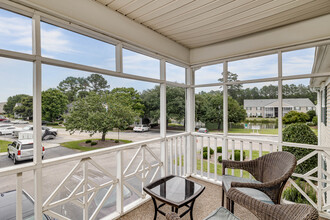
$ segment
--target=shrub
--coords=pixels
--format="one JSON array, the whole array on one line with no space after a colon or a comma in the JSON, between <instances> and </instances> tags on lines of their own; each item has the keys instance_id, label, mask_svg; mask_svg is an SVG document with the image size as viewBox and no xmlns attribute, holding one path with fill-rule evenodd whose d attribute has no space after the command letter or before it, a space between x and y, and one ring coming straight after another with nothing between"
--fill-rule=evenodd
<instances>
[{"instance_id":1,"label":"shrub","mask_svg":"<svg viewBox=\"0 0 330 220\"><path fill-rule=\"evenodd\" d=\"M306 113L294 111L291 111L286 114L285 115L283 118L283 123L285 124L302 123L306 123L308 121L309 117Z\"/></svg>"},{"instance_id":2,"label":"shrub","mask_svg":"<svg viewBox=\"0 0 330 220\"><path fill-rule=\"evenodd\" d=\"M92 142L92 140L86 140L85 143L87 144Z\"/></svg>"},{"instance_id":3,"label":"shrub","mask_svg":"<svg viewBox=\"0 0 330 220\"><path fill-rule=\"evenodd\" d=\"M208 148L207 147L203 147L203 153L207 152L206 153L208 152ZM211 147L210 149L210 154L213 155L214 153L214 151Z\"/></svg>"},{"instance_id":4,"label":"shrub","mask_svg":"<svg viewBox=\"0 0 330 220\"><path fill-rule=\"evenodd\" d=\"M50 122L45 125L49 126L58 126L60 124L57 122Z\"/></svg>"},{"instance_id":5,"label":"shrub","mask_svg":"<svg viewBox=\"0 0 330 220\"><path fill-rule=\"evenodd\" d=\"M97 145L97 142L91 142L91 146L93 146Z\"/></svg>"},{"instance_id":6,"label":"shrub","mask_svg":"<svg viewBox=\"0 0 330 220\"><path fill-rule=\"evenodd\" d=\"M208 156L207 152L203 152L203 159L207 159L208 157L206 156Z\"/></svg>"},{"instance_id":7,"label":"shrub","mask_svg":"<svg viewBox=\"0 0 330 220\"><path fill-rule=\"evenodd\" d=\"M314 116L312 120L312 121L315 127L318 123L318 119L317 116Z\"/></svg>"},{"instance_id":8,"label":"shrub","mask_svg":"<svg viewBox=\"0 0 330 220\"><path fill-rule=\"evenodd\" d=\"M299 124L292 124L286 127L283 131L283 141L285 142L289 142L306 144L317 145L318 141L318 139L314 132L312 131L310 127L305 124L301 124L297 123ZM317 167L317 154L301 164L299 164L296 168L295 172L298 173L303 174L307 172L316 167ZM283 151L286 151L292 153L296 158L298 160L302 158L308 154L314 151L313 149L309 149L294 147L289 147L283 146Z\"/></svg>"},{"instance_id":9,"label":"shrub","mask_svg":"<svg viewBox=\"0 0 330 220\"><path fill-rule=\"evenodd\" d=\"M218 158L218 162L221 163L222 163L222 156L219 156Z\"/></svg>"},{"instance_id":10,"label":"shrub","mask_svg":"<svg viewBox=\"0 0 330 220\"><path fill-rule=\"evenodd\" d=\"M235 160L234 158L235 161L240 161L240 150L235 150L234 152L234 156ZM244 150L243 152L243 160L247 159L246 158L246 154ZM230 159L232 159L232 154L230 154Z\"/></svg>"},{"instance_id":11,"label":"shrub","mask_svg":"<svg viewBox=\"0 0 330 220\"><path fill-rule=\"evenodd\" d=\"M222 147L220 146L218 147L217 148L217 153L222 153Z\"/></svg>"},{"instance_id":12,"label":"shrub","mask_svg":"<svg viewBox=\"0 0 330 220\"><path fill-rule=\"evenodd\" d=\"M309 117L308 121L310 121L311 122L316 115L316 111L314 110L309 110L307 113L307 114Z\"/></svg>"},{"instance_id":13,"label":"shrub","mask_svg":"<svg viewBox=\"0 0 330 220\"><path fill-rule=\"evenodd\" d=\"M293 186L292 185L285 190L284 190L283 194L283 198L289 201L296 202L294 203L299 203L310 204L306 198ZM298 179L295 181L298 186L303 189L310 198L316 203L316 193L314 189L309 185L305 182L301 181Z\"/></svg>"},{"instance_id":14,"label":"shrub","mask_svg":"<svg viewBox=\"0 0 330 220\"><path fill-rule=\"evenodd\" d=\"M115 140L115 143L119 143L119 140Z\"/></svg>"}]
</instances>

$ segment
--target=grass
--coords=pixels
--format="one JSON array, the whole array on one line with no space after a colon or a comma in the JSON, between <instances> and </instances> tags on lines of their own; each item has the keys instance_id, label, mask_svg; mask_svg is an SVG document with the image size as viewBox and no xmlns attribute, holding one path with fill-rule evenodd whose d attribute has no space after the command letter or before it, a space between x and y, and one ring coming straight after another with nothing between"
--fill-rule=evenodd
<instances>
[{"instance_id":1,"label":"grass","mask_svg":"<svg viewBox=\"0 0 330 220\"><path fill-rule=\"evenodd\" d=\"M222 164L218 163L217 164L217 175L222 175ZM210 173L214 173L215 172L215 168L214 163L211 163L211 161L214 161L213 157L210 161ZM203 172L208 172L207 159L205 160L203 160ZM255 159L259 157L259 151L254 150L253 152L252 150L252 159ZM197 161L197 170L201 170L201 161L199 158ZM234 175L236 176L240 176L240 170L238 169L234 169ZM245 178L249 178L250 175L249 174L247 171L243 171L243 177ZM244 150L247 157L248 159L249 155L249 150ZM262 155L265 155L269 153L269 151L262 151ZM228 174L232 174L232 169L228 169ZM231 150L228 150L228 153L231 153ZM199 153L200 155L200 152Z\"/></svg>"},{"instance_id":2,"label":"grass","mask_svg":"<svg viewBox=\"0 0 330 220\"><path fill-rule=\"evenodd\" d=\"M84 142L88 140L97 141L101 139L84 139L86 140L82 140L67 142L61 143L60 145L64 147L76 150L85 151L89 151L99 149L101 148L96 146L98 145L91 147L93 146L89 147L82 146L78 145L81 143L86 143ZM126 143L130 143L133 141L125 140L121 140L120 138L120 142ZM105 139L108 140L115 140L113 139Z\"/></svg>"},{"instance_id":3,"label":"grass","mask_svg":"<svg viewBox=\"0 0 330 220\"><path fill-rule=\"evenodd\" d=\"M253 133L253 130L251 129L245 129L233 128L228 130L229 133ZM260 134L272 134L277 135L278 133L278 129L260 129L262 130L258 130L259 135ZM256 132L257 134L257 130L254 130L255 134Z\"/></svg>"},{"instance_id":4,"label":"grass","mask_svg":"<svg viewBox=\"0 0 330 220\"><path fill-rule=\"evenodd\" d=\"M0 140L0 152L7 152L8 143L9 144L12 142L1 140Z\"/></svg>"}]
</instances>

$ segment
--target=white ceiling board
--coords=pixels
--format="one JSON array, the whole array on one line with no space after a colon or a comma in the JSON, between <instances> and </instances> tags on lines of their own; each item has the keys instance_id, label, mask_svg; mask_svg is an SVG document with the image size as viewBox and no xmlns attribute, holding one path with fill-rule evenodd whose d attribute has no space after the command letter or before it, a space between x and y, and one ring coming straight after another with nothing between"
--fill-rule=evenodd
<instances>
[{"instance_id":1,"label":"white ceiling board","mask_svg":"<svg viewBox=\"0 0 330 220\"><path fill-rule=\"evenodd\" d=\"M330 35L330 14L302 21L292 24L276 28L246 36L236 38L215 44L192 49L190 51L190 64L195 65L215 61L221 59L259 52L295 45L297 45L313 41L328 39Z\"/></svg>"},{"instance_id":2,"label":"white ceiling board","mask_svg":"<svg viewBox=\"0 0 330 220\"><path fill-rule=\"evenodd\" d=\"M267 10L254 16L244 17L242 12L240 19L235 21L225 20L221 21L221 30L216 26L212 25L210 29L207 27L202 27L197 30L204 32L196 37L196 29L194 30L172 35L172 39L179 39L182 41L186 41L188 42L193 40L197 43L200 39L213 41L212 37L217 38L225 35L225 30L233 30L239 26L238 32L241 32L245 26L252 26L249 28L256 29L261 26L265 27L267 25L271 25L277 23L280 21L284 21L298 16L302 9L301 10L300 6L304 6L303 9L309 8L308 4L302 3L305 1L299 1L299 7L296 7L292 4L283 6L288 10L283 12L281 17L277 17L277 11L282 10L281 6L275 9ZM327 0L327 4L321 3L322 7L330 5L330 2ZM291 6L296 8L295 13L290 12ZM319 9L319 7L316 8ZM305 13L305 11L302 12Z\"/></svg>"},{"instance_id":3,"label":"white ceiling board","mask_svg":"<svg viewBox=\"0 0 330 220\"><path fill-rule=\"evenodd\" d=\"M330 0L153 0L114 0L108 7L121 13L133 20L189 48L195 48L214 44L226 40L247 35L259 31L263 31L278 27L281 25L287 25L293 22L316 17L323 15L330 12ZM104 5L105 0L95 0ZM320 4L326 3L324 6L320 11Z\"/></svg>"}]
</instances>

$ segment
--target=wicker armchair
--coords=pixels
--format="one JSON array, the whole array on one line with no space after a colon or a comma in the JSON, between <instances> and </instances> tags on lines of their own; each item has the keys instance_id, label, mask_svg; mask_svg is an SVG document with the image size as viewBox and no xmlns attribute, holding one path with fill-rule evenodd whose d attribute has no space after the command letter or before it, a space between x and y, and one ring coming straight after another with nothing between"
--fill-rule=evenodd
<instances>
[{"instance_id":1,"label":"wicker armchair","mask_svg":"<svg viewBox=\"0 0 330 220\"><path fill-rule=\"evenodd\" d=\"M222 205L224 205L224 194L232 187L239 187L239 189L245 191L245 193L253 197L253 194L259 194L257 197L264 202L272 204L279 204L281 197L282 191L288 179L292 175L297 163L295 156L288 152L275 152L263 156L254 160L248 161L235 161L223 160L223 173L225 173L225 168L242 169L249 172L255 179L254 180L227 175L223 175L222 182ZM227 208L234 212L234 204L235 200L227 199Z\"/></svg>"},{"instance_id":2,"label":"wicker armchair","mask_svg":"<svg viewBox=\"0 0 330 220\"><path fill-rule=\"evenodd\" d=\"M303 204L294 204L276 205L272 204L264 203L251 197L247 195L235 188L231 188L227 193L227 196L230 200L234 200L238 204L246 208L254 214L258 219L267 220L316 220L319 218L318 211L313 207L309 205Z\"/></svg>"}]
</instances>

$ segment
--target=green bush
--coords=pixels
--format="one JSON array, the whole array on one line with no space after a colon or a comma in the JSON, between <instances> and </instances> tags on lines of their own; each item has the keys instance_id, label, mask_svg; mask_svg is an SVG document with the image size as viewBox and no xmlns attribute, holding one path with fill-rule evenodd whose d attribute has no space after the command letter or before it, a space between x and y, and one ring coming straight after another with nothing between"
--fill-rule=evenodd
<instances>
[{"instance_id":1,"label":"green bush","mask_svg":"<svg viewBox=\"0 0 330 220\"><path fill-rule=\"evenodd\" d=\"M97 142L91 142L91 146L93 146L97 145Z\"/></svg>"},{"instance_id":2,"label":"green bush","mask_svg":"<svg viewBox=\"0 0 330 220\"><path fill-rule=\"evenodd\" d=\"M218 147L217 148L217 153L222 153L222 147L220 146Z\"/></svg>"},{"instance_id":3,"label":"green bush","mask_svg":"<svg viewBox=\"0 0 330 220\"><path fill-rule=\"evenodd\" d=\"M203 147L203 153L207 152L206 153L208 152L208 148L207 147ZM210 149L210 154L213 155L214 153L214 151L211 147Z\"/></svg>"},{"instance_id":4,"label":"green bush","mask_svg":"<svg viewBox=\"0 0 330 220\"><path fill-rule=\"evenodd\" d=\"M203 159L207 159L208 157L208 156L207 152L203 152Z\"/></svg>"},{"instance_id":5,"label":"green bush","mask_svg":"<svg viewBox=\"0 0 330 220\"><path fill-rule=\"evenodd\" d=\"M317 145L318 141L318 139L314 132L312 131L310 127L305 124L301 124L300 123L296 124L292 124L287 126L283 131L283 141L286 142L300 143L304 144ZM304 174L314 168L317 167L317 154L301 164L299 164L296 168L295 172L297 173ZM291 147L283 146L283 151L286 151L292 153L296 158L298 160L302 158L308 154L314 151L313 149L308 149L295 147Z\"/></svg>"},{"instance_id":6,"label":"green bush","mask_svg":"<svg viewBox=\"0 0 330 220\"><path fill-rule=\"evenodd\" d=\"M45 125L47 126L58 126L60 124L57 122L50 122Z\"/></svg>"},{"instance_id":7,"label":"green bush","mask_svg":"<svg viewBox=\"0 0 330 220\"><path fill-rule=\"evenodd\" d=\"M309 110L307 113L307 114L309 117L308 121L310 121L311 122L316 115L316 111L314 110Z\"/></svg>"},{"instance_id":8,"label":"green bush","mask_svg":"<svg viewBox=\"0 0 330 220\"><path fill-rule=\"evenodd\" d=\"M285 124L302 123L306 123L308 121L309 117L306 113L294 111L291 111L286 114L285 115L283 118L283 123Z\"/></svg>"},{"instance_id":9,"label":"green bush","mask_svg":"<svg viewBox=\"0 0 330 220\"><path fill-rule=\"evenodd\" d=\"M119 140L115 140L115 143L119 143Z\"/></svg>"},{"instance_id":10,"label":"green bush","mask_svg":"<svg viewBox=\"0 0 330 220\"><path fill-rule=\"evenodd\" d=\"M310 204L306 198L293 186L292 185L283 191L283 198L289 201L291 201L297 203ZM310 198L316 203L316 193L314 189L309 185L305 182L298 179L295 181L298 186L303 189Z\"/></svg>"},{"instance_id":11,"label":"green bush","mask_svg":"<svg viewBox=\"0 0 330 220\"><path fill-rule=\"evenodd\" d=\"M234 153L235 161L240 161L240 150L235 150ZM247 159L246 158L246 154L244 150L243 152L243 160ZM230 159L232 159L232 154L230 154Z\"/></svg>"},{"instance_id":12,"label":"green bush","mask_svg":"<svg viewBox=\"0 0 330 220\"><path fill-rule=\"evenodd\" d=\"M92 140L86 140L85 143L87 144L92 142Z\"/></svg>"},{"instance_id":13,"label":"green bush","mask_svg":"<svg viewBox=\"0 0 330 220\"><path fill-rule=\"evenodd\" d=\"M312 120L312 121L315 127L318 123L318 119L317 116L314 116Z\"/></svg>"},{"instance_id":14,"label":"green bush","mask_svg":"<svg viewBox=\"0 0 330 220\"><path fill-rule=\"evenodd\" d=\"M222 156L219 156L218 158L218 162L221 163L222 163Z\"/></svg>"}]
</instances>

